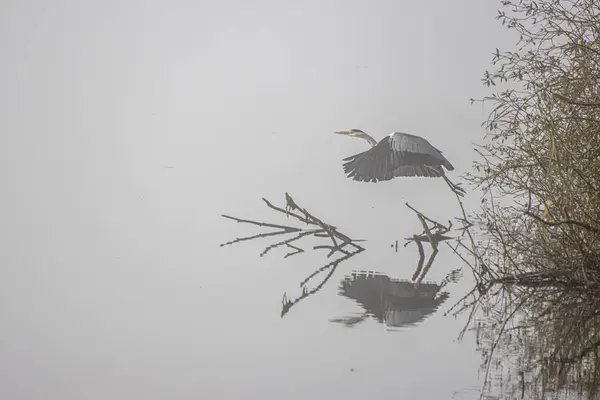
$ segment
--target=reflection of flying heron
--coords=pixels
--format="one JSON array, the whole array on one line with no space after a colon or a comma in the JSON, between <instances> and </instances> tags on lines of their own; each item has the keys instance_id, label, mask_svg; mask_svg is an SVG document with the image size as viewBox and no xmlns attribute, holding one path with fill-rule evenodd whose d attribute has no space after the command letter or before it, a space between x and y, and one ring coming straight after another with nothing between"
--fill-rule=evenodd
<instances>
[{"instance_id":1,"label":"reflection of flying heron","mask_svg":"<svg viewBox=\"0 0 600 400\"><path fill-rule=\"evenodd\" d=\"M464 190L451 182L446 176L443 167L450 171L454 170L453 165L443 156L441 151L436 148L425 139L415 135L398 132L394 132L383 139L378 143L369 135L358 129L352 129L348 131L339 131L334 133L364 139L372 146L370 150L345 158L344 172L357 181L374 182L390 180L396 177L407 176L434 177L442 177L454 192L460 196L464 196Z\"/></svg>"},{"instance_id":2,"label":"reflection of flying heron","mask_svg":"<svg viewBox=\"0 0 600 400\"><path fill-rule=\"evenodd\" d=\"M348 326L353 326L371 316L375 317L380 323L384 323L388 329L414 325L418 324L436 312L440 305L449 298L449 293L440 291L445 284L438 284L431 282L423 282L419 284L399 279L394 279L384 274L371 271L355 271L350 275L346 276L339 284L339 295L355 300L365 311L363 315L347 318L336 318L331 322L341 322Z\"/></svg>"}]
</instances>

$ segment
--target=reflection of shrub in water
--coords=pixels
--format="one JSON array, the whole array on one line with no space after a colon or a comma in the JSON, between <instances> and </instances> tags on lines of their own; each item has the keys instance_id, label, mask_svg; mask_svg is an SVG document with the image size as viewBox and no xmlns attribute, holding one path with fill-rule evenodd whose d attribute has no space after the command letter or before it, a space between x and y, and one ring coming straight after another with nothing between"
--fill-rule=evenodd
<instances>
[{"instance_id":1,"label":"reflection of shrub in water","mask_svg":"<svg viewBox=\"0 0 600 400\"><path fill-rule=\"evenodd\" d=\"M529 398L574 398L585 393L582 398L598 398L598 387L600 383L600 361L599 357L600 335L600 299L591 300L578 291L567 292L551 287L545 287L527 291L511 288L488 298L483 304L487 317L477 323L477 341L483 358L482 367L490 375L486 382L488 388L504 392L516 399L527 393Z\"/></svg>"}]
</instances>

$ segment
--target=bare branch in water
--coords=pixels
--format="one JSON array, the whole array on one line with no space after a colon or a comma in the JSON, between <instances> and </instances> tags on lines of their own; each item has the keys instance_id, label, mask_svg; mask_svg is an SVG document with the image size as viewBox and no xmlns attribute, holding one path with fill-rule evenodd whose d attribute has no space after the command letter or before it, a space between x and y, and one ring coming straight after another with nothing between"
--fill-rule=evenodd
<instances>
[{"instance_id":1,"label":"bare branch in water","mask_svg":"<svg viewBox=\"0 0 600 400\"><path fill-rule=\"evenodd\" d=\"M263 227L269 227L279 229L279 231L259 234L240 238L236 238L235 240L220 244L221 247L237 243L244 241L252 240L260 238L279 235L297 232L301 231L301 229L293 227L275 224L273 224L255 221L242 219L222 214L222 217L233 220L239 223L244 223L251 224Z\"/></svg>"},{"instance_id":2,"label":"bare branch in water","mask_svg":"<svg viewBox=\"0 0 600 400\"><path fill-rule=\"evenodd\" d=\"M327 259L337 253L342 253L338 258L317 269L301 282L302 294L291 301L285 292L282 301L282 318L295 304L319 291L331 277L340 263L365 250L364 248L356 243L364 240L354 240L339 231L336 226L326 223L321 219L316 217L304 208L300 207L292 197L286 191L285 196L286 203L284 208L275 205L266 199L262 199L269 208L294 219L308 226L310 228L284 225L249 220L223 215L223 217L241 223L251 224L263 227L279 229L277 231L262 233L237 239L220 245L224 246L260 238L296 233L293 237L266 246L260 255L262 257L270 251L284 245L294 250L285 254L285 258L304 252L305 250L293 244L305 237L312 237L318 239L329 239L329 244L312 246L314 250L323 249L328 250ZM314 277L325 271L329 271L313 289L308 289L306 285Z\"/></svg>"},{"instance_id":3,"label":"bare branch in water","mask_svg":"<svg viewBox=\"0 0 600 400\"><path fill-rule=\"evenodd\" d=\"M447 226L444 225L427 217L419 211L414 208L407 203L405 203L407 207L415 212L423 227L423 233L416 235L416 234L411 238L406 238L407 241L404 246L405 247L412 241L416 242L419 252L419 260L415 271L412 277L413 281L421 282L427 274L433 263L438 252L438 243L452 238L444 235L446 233L451 230L452 224L450 220ZM427 242L431 245L432 252L423 270L424 256L424 251L422 242ZM427 222L432 223L431 227L428 226Z\"/></svg>"}]
</instances>

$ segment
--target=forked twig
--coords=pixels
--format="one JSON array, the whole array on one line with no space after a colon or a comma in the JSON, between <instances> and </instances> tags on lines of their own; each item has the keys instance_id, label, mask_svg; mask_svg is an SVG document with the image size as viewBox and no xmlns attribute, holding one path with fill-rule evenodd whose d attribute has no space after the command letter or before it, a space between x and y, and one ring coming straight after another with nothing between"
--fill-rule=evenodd
<instances>
[{"instance_id":1,"label":"forked twig","mask_svg":"<svg viewBox=\"0 0 600 400\"><path fill-rule=\"evenodd\" d=\"M414 211L416 214L423 227L423 233L406 239L407 241L404 246L405 247L412 241L416 242L419 252L419 260L415 271L411 279L419 284L427 274L433 263L438 252L438 243L445 240L450 239L450 237L443 235L451 229L452 225L450 220L447 227L427 217L407 203L405 203L407 207ZM422 242L429 242L432 249L432 253L429 258L423 269L424 257L425 257ZM433 226L430 228L427 224L429 221Z\"/></svg>"},{"instance_id":2,"label":"forked twig","mask_svg":"<svg viewBox=\"0 0 600 400\"><path fill-rule=\"evenodd\" d=\"M311 227L305 228L262 222L233 217L226 215L222 216L240 223L245 223L265 227L279 229L274 232L267 232L241 238L222 244L222 246L265 237L296 233L293 237L266 246L260 255L262 257L270 251L284 245L294 250L285 254L283 258L286 258L306 251L294 244L304 237L311 236L318 239L328 238L330 244L313 246L313 250L324 249L328 250L327 259L336 253L341 253L340 257L317 269L301 282L302 294L294 300L290 300L284 292L282 314L282 318L289 310L295 304L320 290L330 278L340 263L365 250L366 249L355 243L363 240L354 240L342 233L334 226L325 222L297 204L286 191L285 196L285 208L274 205L266 199L262 199L268 207ZM309 290L306 285L310 280L324 271L328 271L327 275L314 288Z\"/></svg>"}]
</instances>

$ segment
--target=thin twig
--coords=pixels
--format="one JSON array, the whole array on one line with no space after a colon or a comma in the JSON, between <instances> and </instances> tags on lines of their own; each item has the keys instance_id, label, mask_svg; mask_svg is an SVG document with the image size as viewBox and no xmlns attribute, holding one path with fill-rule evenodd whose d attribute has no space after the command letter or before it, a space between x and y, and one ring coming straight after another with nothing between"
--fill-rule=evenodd
<instances>
[{"instance_id":1,"label":"thin twig","mask_svg":"<svg viewBox=\"0 0 600 400\"><path fill-rule=\"evenodd\" d=\"M291 233L292 232L284 231L280 231L278 232L273 232L263 233L245 237L237 238L234 240L221 244L220 243L220 247L230 245L244 241L253 240L259 238L274 236Z\"/></svg>"},{"instance_id":2,"label":"thin twig","mask_svg":"<svg viewBox=\"0 0 600 400\"><path fill-rule=\"evenodd\" d=\"M586 223L578 221L572 220L563 220L555 222L547 221L536 215L528 211L525 211L524 214L529 216L546 225L550 226L571 225L575 225L596 233L600 233L600 229L594 227Z\"/></svg>"},{"instance_id":3,"label":"thin twig","mask_svg":"<svg viewBox=\"0 0 600 400\"><path fill-rule=\"evenodd\" d=\"M267 223L249 220L242 219L222 214L222 217L229 219L231 219L239 223L244 223L257 225L263 227L270 227L285 230L291 232L296 232L301 230L301 229L293 227L282 225Z\"/></svg>"}]
</instances>

